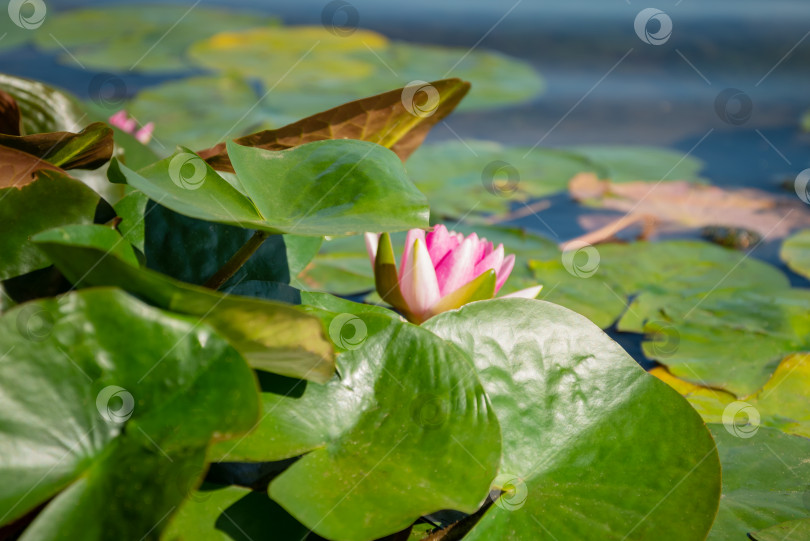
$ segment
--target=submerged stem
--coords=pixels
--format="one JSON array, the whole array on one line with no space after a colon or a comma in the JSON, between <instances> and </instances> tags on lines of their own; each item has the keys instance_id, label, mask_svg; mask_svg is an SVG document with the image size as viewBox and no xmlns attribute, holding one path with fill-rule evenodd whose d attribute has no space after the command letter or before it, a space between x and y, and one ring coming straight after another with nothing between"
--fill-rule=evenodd
<instances>
[{"instance_id":1,"label":"submerged stem","mask_svg":"<svg viewBox=\"0 0 810 541\"><path fill-rule=\"evenodd\" d=\"M235 274L259 248L262 244L271 234L265 231L257 230L237 252L213 275L207 280L204 286L211 289L217 290Z\"/></svg>"}]
</instances>

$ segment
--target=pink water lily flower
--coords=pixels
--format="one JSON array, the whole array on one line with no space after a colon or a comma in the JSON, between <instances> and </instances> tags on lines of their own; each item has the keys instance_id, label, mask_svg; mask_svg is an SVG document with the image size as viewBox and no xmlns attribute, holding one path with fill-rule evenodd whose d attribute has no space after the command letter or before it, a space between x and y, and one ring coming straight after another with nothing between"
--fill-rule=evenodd
<instances>
[{"instance_id":1,"label":"pink water lily flower","mask_svg":"<svg viewBox=\"0 0 810 541\"><path fill-rule=\"evenodd\" d=\"M494 298L513 270L515 259L513 254L505 255L502 243L495 248L493 244L473 233L467 236L449 230L443 225L438 225L430 232L420 229L412 229L407 234L405 246L398 271L390 238L387 232L381 235L369 233L365 236L368 253L375 271L376 288L381 297L413 322L420 323L439 313L457 308L469 302ZM543 286L535 286L504 296L535 298Z\"/></svg>"},{"instance_id":2,"label":"pink water lily flower","mask_svg":"<svg viewBox=\"0 0 810 541\"><path fill-rule=\"evenodd\" d=\"M137 121L129 116L125 110L122 110L109 117L109 123L127 133L133 134L136 139L143 144L147 144L151 139L154 128L154 123L150 122L139 129L137 127Z\"/></svg>"}]
</instances>

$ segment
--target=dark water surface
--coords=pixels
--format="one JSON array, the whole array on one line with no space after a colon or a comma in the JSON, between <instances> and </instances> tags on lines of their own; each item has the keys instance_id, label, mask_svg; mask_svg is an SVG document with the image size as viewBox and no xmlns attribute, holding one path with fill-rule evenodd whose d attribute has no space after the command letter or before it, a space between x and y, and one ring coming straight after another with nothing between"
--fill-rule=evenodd
<instances>
[{"instance_id":1,"label":"dark water surface","mask_svg":"<svg viewBox=\"0 0 810 541\"><path fill-rule=\"evenodd\" d=\"M810 3L802 0L677 0L663 0L653 5L633 0L516 1L474 0L349 0L359 18L359 26L380 32L394 39L501 51L531 62L544 77L547 89L531 102L496 110L453 114L447 121L449 128L440 125L429 135L432 141L456 138L493 140L515 145L615 144L667 146L705 161L704 175L717 185L754 187L787 194L782 184L810 165L810 136L799 129L799 117L810 105ZM84 96L92 74L72 66L58 65L52 57L29 48L0 55L2 71L44 80ZM202 0L197 4L275 13L287 24L321 24L325 0L268 1L256 0ZM661 45L645 44L633 28L637 13L651 6L664 11L672 22L671 37ZM554 198L542 217L562 240L582 233L575 218L580 211L564 196ZM155 4L122 0L63 0L47 2L49 11L108 5ZM127 86L132 92L172 77L125 74ZM751 104L749 115L734 99L718 111L717 96L730 87ZM755 255L779 265L774 243L764 242ZM549 232L533 215L516 222L549 236ZM194 5L192 0L161 2L165 4ZM743 121L728 122L729 114ZM646 28L654 33L656 22Z\"/></svg>"}]
</instances>

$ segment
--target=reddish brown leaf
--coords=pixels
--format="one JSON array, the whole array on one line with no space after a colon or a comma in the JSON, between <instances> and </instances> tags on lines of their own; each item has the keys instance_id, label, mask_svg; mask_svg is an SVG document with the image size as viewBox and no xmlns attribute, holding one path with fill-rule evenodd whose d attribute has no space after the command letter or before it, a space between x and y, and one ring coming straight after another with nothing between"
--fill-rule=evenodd
<instances>
[{"instance_id":1,"label":"reddish brown leaf","mask_svg":"<svg viewBox=\"0 0 810 541\"><path fill-rule=\"evenodd\" d=\"M30 154L11 148L0 146L0 189L12 187L20 188L34 181L37 177L37 171L44 170L50 170L60 172L64 172L57 167Z\"/></svg>"},{"instance_id":2,"label":"reddish brown leaf","mask_svg":"<svg viewBox=\"0 0 810 541\"><path fill-rule=\"evenodd\" d=\"M0 134L20 135L21 119L20 111L16 100L9 94L0 89Z\"/></svg>"},{"instance_id":3,"label":"reddish brown leaf","mask_svg":"<svg viewBox=\"0 0 810 541\"><path fill-rule=\"evenodd\" d=\"M468 92L470 84L459 79L445 79L428 84L438 93L438 101L428 101L431 114L418 114L413 111L423 106L418 99L429 100L436 98L424 92L416 92L415 104L399 89L347 103L274 130L267 130L235 139L239 145L258 147L270 150L282 150L311 142L329 139L356 139L374 142L391 149L404 161L422 142L431 128L448 115ZM216 170L233 172L224 142L198 153Z\"/></svg>"},{"instance_id":4,"label":"reddish brown leaf","mask_svg":"<svg viewBox=\"0 0 810 541\"><path fill-rule=\"evenodd\" d=\"M112 156L114 146L112 129L99 121L88 126L79 133L65 132L42 133L23 136L4 135L0 134L0 145L16 149L27 153L49 162L64 169L96 169L109 161Z\"/></svg>"},{"instance_id":5,"label":"reddish brown leaf","mask_svg":"<svg viewBox=\"0 0 810 541\"><path fill-rule=\"evenodd\" d=\"M591 173L583 173L576 176L570 181L569 190L574 199L593 206L625 212L629 214L653 216L662 222L693 228L708 226L725 226L752 230L767 239L782 238L797 228L810 227L810 209L796 198L781 197L754 189L728 189L682 181L660 182L635 182L617 183L601 180Z\"/></svg>"}]
</instances>

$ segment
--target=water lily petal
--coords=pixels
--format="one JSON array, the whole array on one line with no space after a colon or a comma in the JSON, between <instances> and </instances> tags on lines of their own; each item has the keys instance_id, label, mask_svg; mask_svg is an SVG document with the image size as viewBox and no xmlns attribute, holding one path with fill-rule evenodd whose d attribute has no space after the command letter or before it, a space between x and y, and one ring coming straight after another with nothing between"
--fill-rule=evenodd
<instances>
[{"instance_id":1,"label":"water lily petal","mask_svg":"<svg viewBox=\"0 0 810 541\"><path fill-rule=\"evenodd\" d=\"M154 122L149 122L136 132L134 136L137 140L143 144L147 144L151 140L152 134L154 130Z\"/></svg>"},{"instance_id":2,"label":"water lily petal","mask_svg":"<svg viewBox=\"0 0 810 541\"><path fill-rule=\"evenodd\" d=\"M467 237L459 246L449 252L436 267L436 274L442 296L449 294L470 281L475 278L474 271L474 257L477 244L477 238Z\"/></svg>"},{"instance_id":3,"label":"water lily petal","mask_svg":"<svg viewBox=\"0 0 810 541\"><path fill-rule=\"evenodd\" d=\"M514 254L510 254L504 258L503 264L501 266L500 270L497 271L497 275L496 292L497 293L506 281L514 268L515 258Z\"/></svg>"},{"instance_id":4,"label":"water lily petal","mask_svg":"<svg viewBox=\"0 0 810 541\"><path fill-rule=\"evenodd\" d=\"M400 291L409 311L420 323L429 317L430 310L440 299L439 287L436 274L423 239L416 238L411 249L407 251L408 255L401 266Z\"/></svg>"},{"instance_id":5,"label":"water lily petal","mask_svg":"<svg viewBox=\"0 0 810 541\"><path fill-rule=\"evenodd\" d=\"M380 235L376 233L366 233L364 234L366 249L368 254L373 268L374 267L378 248Z\"/></svg>"},{"instance_id":6,"label":"water lily petal","mask_svg":"<svg viewBox=\"0 0 810 541\"><path fill-rule=\"evenodd\" d=\"M491 269L499 273L504 260L504 249L502 244L500 244L497 249L491 252L478 262L475 264L474 274L477 276L489 269Z\"/></svg>"},{"instance_id":7,"label":"water lily petal","mask_svg":"<svg viewBox=\"0 0 810 541\"><path fill-rule=\"evenodd\" d=\"M405 268L405 262L409 259L411 251L417 239L420 240L423 247L425 246L425 231L421 229L410 229L407 234L399 271L400 282L404 276Z\"/></svg>"},{"instance_id":8,"label":"water lily petal","mask_svg":"<svg viewBox=\"0 0 810 541\"><path fill-rule=\"evenodd\" d=\"M534 299L539 294L543 287L543 285L538 285L521 290L505 295L499 298L525 298Z\"/></svg>"},{"instance_id":9,"label":"water lily petal","mask_svg":"<svg viewBox=\"0 0 810 541\"><path fill-rule=\"evenodd\" d=\"M444 258L447 253L459 245L459 238L454 234L448 231L444 225L440 224L434 228L434 230L426 235L426 245L434 267Z\"/></svg>"}]
</instances>

